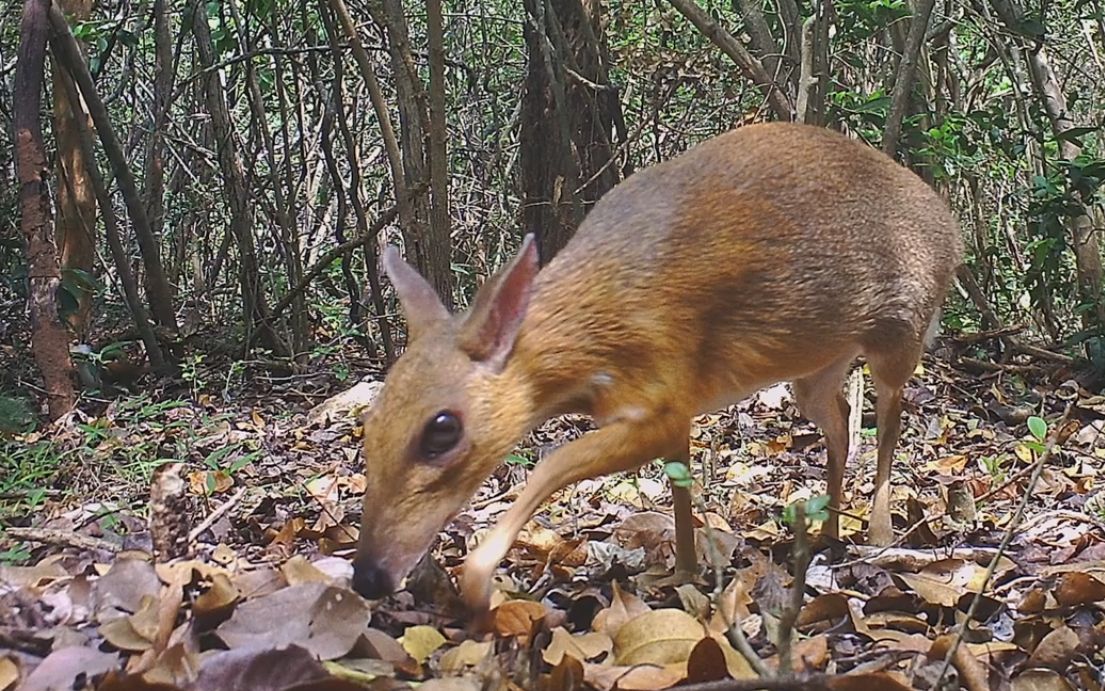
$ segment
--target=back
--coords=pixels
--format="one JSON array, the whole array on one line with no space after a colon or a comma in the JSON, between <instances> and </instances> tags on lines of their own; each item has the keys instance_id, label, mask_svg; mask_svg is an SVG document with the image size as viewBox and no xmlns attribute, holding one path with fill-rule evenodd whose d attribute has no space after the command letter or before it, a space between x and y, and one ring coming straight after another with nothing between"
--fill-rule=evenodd
<instances>
[{"instance_id":1,"label":"back","mask_svg":"<svg viewBox=\"0 0 1105 691\"><path fill-rule=\"evenodd\" d=\"M642 373L661 363L687 359L700 376L726 380L708 389L748 389L818 369L829 351L925 331L962 254L958 225L939 196L917 176L874 149L828 129L776 122L739 128L628 178L598 203L567 247L539 275L531 323L535 332L582 347L607 348L595 358L637 362ZM588 336L569 333L580 325L595 323L617 336L580 345ZM571 324L557 325L555 315L571 310Z\"/></svg>"}]
</instances>

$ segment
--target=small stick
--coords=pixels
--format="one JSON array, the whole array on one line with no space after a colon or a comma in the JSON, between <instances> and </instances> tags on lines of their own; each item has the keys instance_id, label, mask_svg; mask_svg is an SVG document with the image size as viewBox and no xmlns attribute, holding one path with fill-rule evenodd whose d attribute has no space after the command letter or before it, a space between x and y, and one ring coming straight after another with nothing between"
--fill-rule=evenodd
<instances>
[{"instance_id":1,"label":"small stick","mask_svg":"<svg viewBox=\"0 0 1105 691\"><path fill-rule=\"evenodd\" d=\"M213 511L197 526L190 532L189 537L190 542L198 540L199 536L208 529L221 517L225 514L244 497L248 487L243 486L225 502Z\"/></svg>"},{"instance_id":2,"label":"small stick","mask_svg":"<svg viewBox=\"0 0 1105 691\"><path fill-rule=\"evenodd\" d=\"M101 550L117 554L122 549L119 545L105 540L70 531L52 529L11 527L5 529L5 533L12 537L44 543L87 550Z\"/></svg>"},{"instance_id":3,"label":"small stick","mask_svg":"<svg viewBox=\"0 0 1105 691\"><path fill-rule=\"evenodd\" d=\"M779 671L780 675L787 676L793 674L792 657L792 642L795 624L804 601L804 594L808 568L811 558L806 529L805 502L797 502L795 506L795 520L794 525L795 539L792 551L795 573L792 585L790 602L780 618L779 625L779 639L777 643L780 658Z\"/></svg>"}]
</instances>

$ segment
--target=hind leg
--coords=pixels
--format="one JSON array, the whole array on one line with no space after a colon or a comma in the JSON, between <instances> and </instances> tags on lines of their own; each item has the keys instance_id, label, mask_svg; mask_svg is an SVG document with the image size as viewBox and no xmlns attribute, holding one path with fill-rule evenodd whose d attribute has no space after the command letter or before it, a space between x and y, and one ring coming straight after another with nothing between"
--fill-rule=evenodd
<instances>
[{"instance_id":1,"label":"hind leg","mask_svg":"<svg viewBox=\"0 0 1105 691\"><path fill-rule=\"evenodd\" d=\"M908 343L899 343L893 350L879 350L866 353L876 389L878 444L876 477L869 529L869 542L876 546L888 546L894 541L890 507L890 478L892 464L900 434L902 405L901 400L902 389L911 376L919 362L922 348L918 340Z\"/></svg>"},{"instance_id":2,"label":"hind leg","mask_svg":"<svg viewBox=\"0 0 1105 691\"><path fill-rule=\"evenodd\" d=\"M855 356L850 356L835 361L826 367L806 377L794 381L793 385L796 402L802 414L817 425L824 433L828 454L828 491L833 512L824 527L825 534L834 539L839 538L839 519L838 512L841 507L843 498L843 477L849 449L848 419L850 408L842 390L842 382Z\"/></svg>"}]
</instances>

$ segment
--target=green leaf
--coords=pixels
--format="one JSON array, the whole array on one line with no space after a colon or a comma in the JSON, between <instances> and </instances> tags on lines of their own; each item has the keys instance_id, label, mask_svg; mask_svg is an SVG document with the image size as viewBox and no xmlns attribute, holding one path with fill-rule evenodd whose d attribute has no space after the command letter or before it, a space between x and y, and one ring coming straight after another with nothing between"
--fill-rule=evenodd
<instances>
[{"instance_id":1,"label":"green leaf","mask_svg":"<svg viewBox=\"0 0 1105 691\"><path fill-rule=\"evenodd\" d=\"M1035 416L1030 416L1027 421L1027 425L1030 432L1036 439L1043 441L1047 435L1047 429L1048 427L1046 421L1039 417Z\"/></svg>"},{"instance_id":2,"label":"green leaf","mask_svg":"<svg viewBox=\"0 0 1105 691\"><path fill-rule=\"evenodd\" d=\"M694 482L689 467L683 462L676 461L665 463L664 471L673 485L682 488L690 488Z\"/></svg>"}]
</instances>

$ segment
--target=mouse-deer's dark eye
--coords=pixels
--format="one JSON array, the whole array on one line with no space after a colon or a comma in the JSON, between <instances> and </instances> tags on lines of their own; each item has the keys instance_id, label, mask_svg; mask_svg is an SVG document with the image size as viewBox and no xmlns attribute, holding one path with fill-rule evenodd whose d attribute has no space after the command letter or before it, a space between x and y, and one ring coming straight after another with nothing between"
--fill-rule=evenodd
<instances>
[{"instance_id":1,"label":"mouse-deer's dark eye","mask_svg":"<svg viewBox=\"0 0 1105 691\"><path fill-rule=\"evenodd\" d=\"M458 416L448 411L441 411L433 416L425 425L420 442L420 452L425 457L431 459L446 453L454 448L462 438L462 425Z\"/></svg>"}]
</instances>

